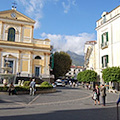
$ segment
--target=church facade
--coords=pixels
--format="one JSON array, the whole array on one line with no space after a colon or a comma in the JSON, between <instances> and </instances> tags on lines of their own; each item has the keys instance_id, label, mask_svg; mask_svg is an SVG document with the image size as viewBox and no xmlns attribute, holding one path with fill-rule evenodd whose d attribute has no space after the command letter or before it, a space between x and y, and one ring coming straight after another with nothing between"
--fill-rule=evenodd
<instances>
[{"instance_id":1,"label":"church facade","mask_svg":"<svg viewBox=\"0 0 120 120\"><path fill-rule=\"evenodd\" d=\"M49 71L50 51L50 40L48 39L43 40L39 39L34 39L33 37L34 27L35 21L19 12L15 9L11 9L13 10L1 11L0 14L0 72L3 72L2 68L5 66L5 62L8 61L9 63L9 65L12 69L11 73L18 75L22 77L36 77L41 78L39 77L45 78L49 78L50 74Z\"/></svg>"}]
</instances>

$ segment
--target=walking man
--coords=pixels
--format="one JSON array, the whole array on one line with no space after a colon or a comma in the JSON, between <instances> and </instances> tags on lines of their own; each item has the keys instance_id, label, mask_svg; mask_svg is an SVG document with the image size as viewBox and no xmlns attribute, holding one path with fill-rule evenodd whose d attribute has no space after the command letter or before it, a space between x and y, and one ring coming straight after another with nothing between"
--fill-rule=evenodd
<instances>
[{"instance_id":1,"label":"walking man","mask_svg":"<svg viewBox=\"0 0 120 120\"><path fill-rule=\"evenodd\" d=\"M35 80L34 78L30 84L30 95L34 95L35 89Z\"/></svg>"},{"instance_id":2,"label":"walking man","mask_svg":"<svg viewBox=\"0 0 120 120\"><path fill-rule=\"evenodd\" d=\"M101 93L103 105L104 107L106 103L105 101L106 93L106 89L104 85L105 84L102 84L101 89Z\"/></svg>"}]
</instances>

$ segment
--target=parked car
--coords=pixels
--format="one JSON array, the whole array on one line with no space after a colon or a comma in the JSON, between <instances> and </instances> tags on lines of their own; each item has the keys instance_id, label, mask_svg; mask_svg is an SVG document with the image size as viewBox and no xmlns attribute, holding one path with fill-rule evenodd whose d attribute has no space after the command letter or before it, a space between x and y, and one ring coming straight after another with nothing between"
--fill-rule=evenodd
<instances>
[{"instance_id":1,"label":"parked car","mask_svg":"<svg viewBox=\"0 0 120 120\"><path fill-rule=\"evenodd\" d=\"M59 79L57 79L55 83L57 87L58 86L62 86L65 87L65 83L63 82Z\"/></svg>"}]
</instances>

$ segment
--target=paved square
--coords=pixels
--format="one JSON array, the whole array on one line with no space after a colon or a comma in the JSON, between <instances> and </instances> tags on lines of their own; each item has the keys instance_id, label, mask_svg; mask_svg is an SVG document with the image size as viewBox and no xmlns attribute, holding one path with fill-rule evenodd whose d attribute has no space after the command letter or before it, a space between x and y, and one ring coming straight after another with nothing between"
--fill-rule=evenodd
<instances>
[{"instance_id":1,"label":"paved square","mask_svg":"<svg viewBox=\"0 0 120 120\"><path fill-rule=\"evenodd\" d=\"M118 98L119 94L107 93L107 103L105 107L102 107L102 105L94 105L92 99L91 100L92 95L92 91L83 89L81 88L66 88L62 87L64 88L57 88L57 93L41 94L33 96L25 95L15 95L11 96L5 95L0 95L0 119L3 120L28 120L26 119L33 120L39 120L37 119L44 120L48 120L46 119L55 120L81 120L116 120L117 115L116 102Z\"/></svg>"}]
</instances>

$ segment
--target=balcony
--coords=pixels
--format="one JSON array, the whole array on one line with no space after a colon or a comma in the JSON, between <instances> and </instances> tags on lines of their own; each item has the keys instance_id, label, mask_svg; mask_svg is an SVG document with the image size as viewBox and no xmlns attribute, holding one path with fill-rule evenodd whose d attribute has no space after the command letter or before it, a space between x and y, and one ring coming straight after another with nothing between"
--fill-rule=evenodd
<instances>
[{"instance_id":1,"label":"balcony","mask_svg":"<svg viewBox=\"0 0 120 120\"><path fill-rule=\"evenodd\" d=\"M104 69L108 67L109 67L109 63L104 63L106 64L102 64L102 69Z\"/></svg>"},{"instance_id":2,"label":"balcony","mask_svg":"<svg viewBox=\"0 0 120 120\"><path fill-rule=\"evenodd\" d=\"M103 43L101 45L102 50L103 49L108 48L108 42L107 41Z\"/></svg>"}]
</instances>

